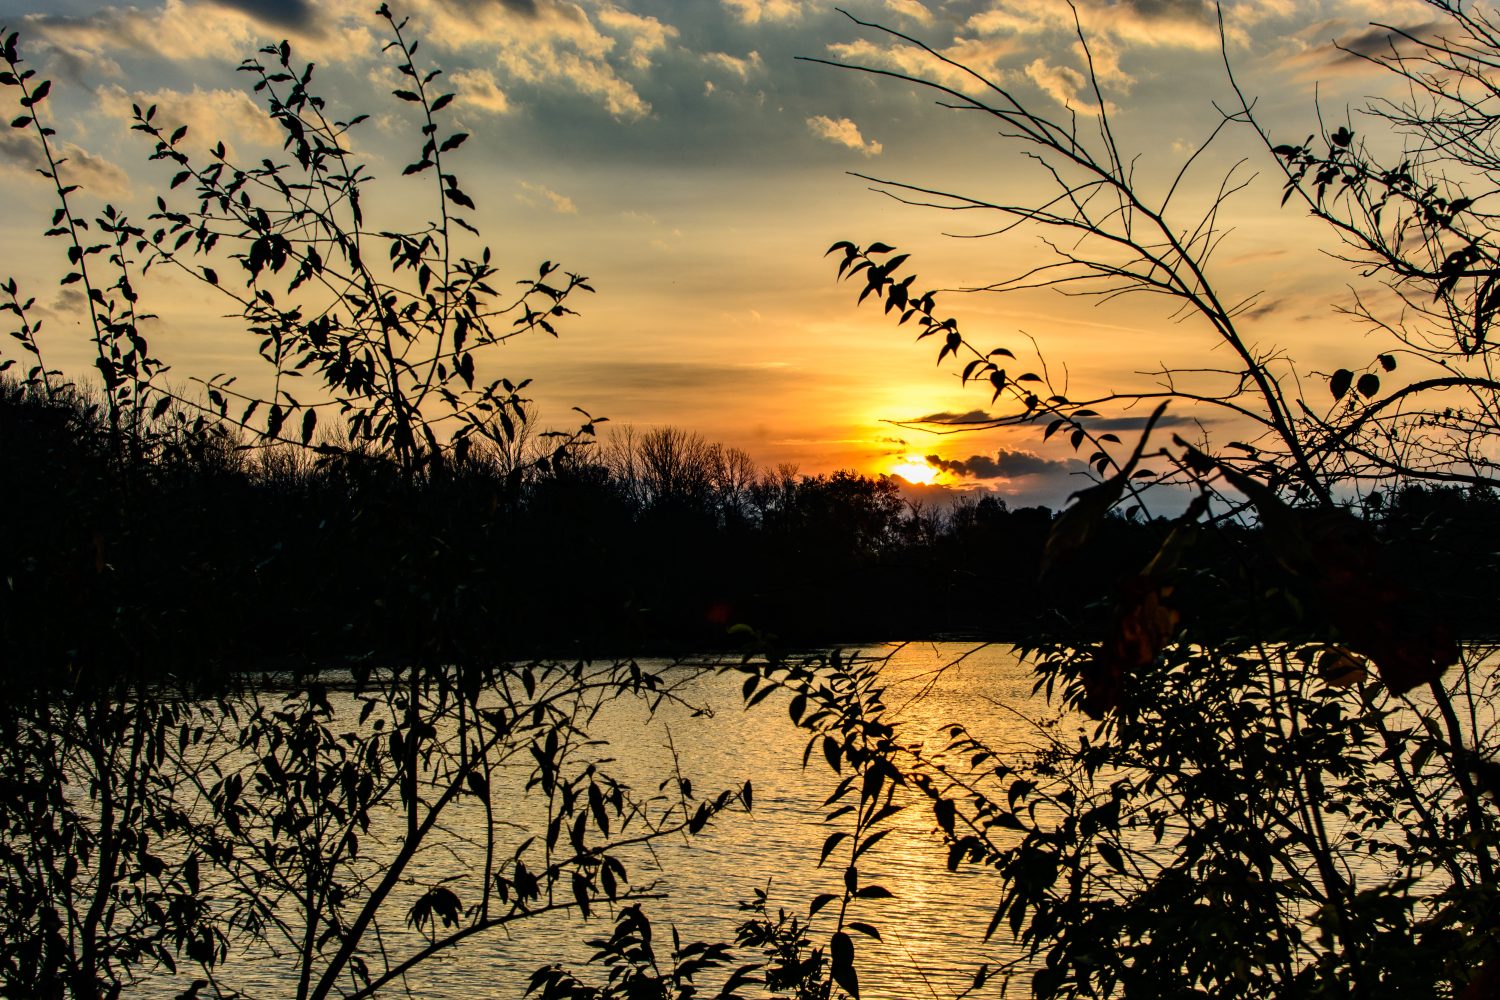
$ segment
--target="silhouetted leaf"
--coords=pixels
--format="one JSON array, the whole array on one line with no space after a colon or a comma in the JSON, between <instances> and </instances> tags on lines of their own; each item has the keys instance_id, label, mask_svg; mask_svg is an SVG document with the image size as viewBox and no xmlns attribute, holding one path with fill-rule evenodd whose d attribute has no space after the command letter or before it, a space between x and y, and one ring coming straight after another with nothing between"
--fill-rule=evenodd
<instances>
[{"instance_id":1,"label":"silhouetted leaf","mask_svg":"<svg viewBox=\"0 0 1500 1000\"><path fill-rule=\"evenodd\" d=\"M830 971L834 982L855 1000L859 997L858 979L854 964L855 953L852 941L846 932L840 931L834 934L830 946Z\"/></svg>"},{"instance_id":2,"label":"silhouetted leaf","mask_svg":"<svg viewBox=\"0 0 1500 1000\"><path fill-rule=\"evenodd\" d=\"M1339 368L1331 377L1329 383L1329 389L1335 400L1341 400L1348 392L1353 380L1353 372L1347 369Z\"/></svg>"}]
</instances>

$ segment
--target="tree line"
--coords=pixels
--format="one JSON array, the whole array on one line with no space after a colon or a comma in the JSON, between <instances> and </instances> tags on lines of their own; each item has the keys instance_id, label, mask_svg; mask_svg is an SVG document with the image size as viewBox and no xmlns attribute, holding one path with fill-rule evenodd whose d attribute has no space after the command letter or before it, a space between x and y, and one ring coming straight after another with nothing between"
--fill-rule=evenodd
<instances>
[{"instance_id":1,"label":"tree line","mask_svg":"<svg viewBox=\"0 0 1500 1000\"><path fill-rule=\"evenodd\" d=\"M14 536L5 557L11 592L3 610L5 642L28 662L105 662L126 649L143 664L197 674L371 660L398 664L415 655L468 657L667 655L739 648L751 629L790 647L962 635L1011 640L1030 634L1049 616L1098 621L1111 586L1149 555L1162 529L1146 519L1111 516L1085 558L1067 561L1038 584L1046 542L1058 513L1046 507L1012 508L998 495L958 496L946 507L907 502L891 477L758 468L745 453L676 427L620 430L551 454L539 465L476 449L436 474L407 478L377 453L249 446L228 428L160 437L151 455L112 456L96 395L73 389L48 398L11 380L0 395L0 446L8 457ZM1404 571L1460 633L1483 629L1482 607L1498 592L1493 547L1479 546L1500 504L1488 489L1410 484L1370 507L1370 519L1389 539Z\"/></svg>"}]
</instances>

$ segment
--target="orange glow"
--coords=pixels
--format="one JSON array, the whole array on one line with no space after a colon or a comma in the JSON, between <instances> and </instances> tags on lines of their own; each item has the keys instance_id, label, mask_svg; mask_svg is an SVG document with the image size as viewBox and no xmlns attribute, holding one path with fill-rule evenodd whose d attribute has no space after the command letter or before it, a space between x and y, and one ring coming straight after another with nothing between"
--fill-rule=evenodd
<instances>
[{"instance_id":1,"label":"orange glow","mask_svg":"<svg viewBox=\"0 0 1500 1000\"><path fill-rule=\"evenodd\" d=\"M939 471L931 465L920 459L910 456L906 456L891 469L891 474L898 476L913 484L920 485L930 485L934 483L939 475Z\"/></svg>"}]
</instances>

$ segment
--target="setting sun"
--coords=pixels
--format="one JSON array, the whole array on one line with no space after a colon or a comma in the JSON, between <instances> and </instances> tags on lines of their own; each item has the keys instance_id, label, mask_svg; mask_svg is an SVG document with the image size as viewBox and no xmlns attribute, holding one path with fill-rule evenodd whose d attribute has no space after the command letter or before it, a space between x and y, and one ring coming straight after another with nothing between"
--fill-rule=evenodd
<instances>
[{"instance_id":1,"label":"setting sun","mask_svg":"<svg viewBox=\"0 0 1500 1000\"><path fill-rule=\"evenodd\" d=\"M913 484L920 485L933 485L938 475L938 470L921 459L906 455L899 463L892 467L890 474L898 476Z\"/></svg>"}]
</instances>

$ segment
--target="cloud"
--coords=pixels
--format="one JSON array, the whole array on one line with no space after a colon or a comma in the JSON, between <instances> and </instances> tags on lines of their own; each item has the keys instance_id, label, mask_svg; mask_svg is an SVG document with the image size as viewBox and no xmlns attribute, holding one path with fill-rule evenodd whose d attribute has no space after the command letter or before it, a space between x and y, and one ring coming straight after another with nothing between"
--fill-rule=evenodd
<instances>
[{"instance_id":1,"label":"cloud","mask_svg":"<svg viewBox=\"0 0 1500 1000\"><path fill-rule=\"evenodd\" d=\"M209 0L216 5L240 12L267 25L303 31L315 28L315 14L313 6L305 0Z\"/></svg>"},{"instance_id":2,"label":"cloud","mask_svg":"<svg viewBox=\"0 0 1500 1000\"><path fill-rule=\"evenodd\" d=\"M541 86L560 86L600 101L609 113L621 119L638 119L651 114L651 107L621 71L639 73L650 69L655 54L665 49L678 34L677 29L650 16L638 15L609 4L596 8L593 18L581 5L563 0L505 0L499 3L476 0L413 0L424 21L426 36L435 46L452 51L491 51L497 68L511 81Z\"/></svg>"},{"instance_id":3,"label":"cloud","mask_svg":"<svg viewBox=\"0 0 1500 1000\"><path fill-rule=\"evenodd\" d=\"M627 44L627 60L632 67L638 70L650 69L653 54L665 49L671 40L678 36L678 28L663 23L654 17L638 15L614 7L605 7L598 13L600 23L626 40Z\"/></svg>"},{"instance_id":4,"label":"cloud","mask_svg":"<svg viewBox=\"0 0 1500 1000\"><path fill-rule=\"evenodd\" d=\"M490 71L482 69L467 69L453 72L449 77L456 87L460 102L466 107L496 115L505 115L513 109L510 100Z\"/></svg>"},{"instance_id":5,"label":"cloud","mask_svg":"<svg viewBox=\"0 0 1500 1000\"><path fill-rule=\"evenodd\" d=\"M912 19L924 25L930 25L934 19L932 12L919 0L885 0L886 7L894 12Z\"/></svg>"},{"instance_id":6,"label":"cloud","mask_svg":"<svg viewBox=\"0 0 1500 1000\"><path fill-rule=\"evenodd\" d=\"M194 148L209 148L219 141L224 142L231 157L236 155L235 145L241 143L262 146L280 146L283 133L268 114L244 92L232 90L201 90L183 91L164 89L152 92L128 92L117 85L98 88L96 92L96 109L117 122L131 120L133 104L145 109L152 105L158 108L154 121L167 132L179 125L188 126L187 142Z\"/></svg>"},{"instance_id":7,"label":"cloud","mask_svg":"<svg viewBox=\"0 0 1500 1000\"><path fill-rule=\"evenodd\" d=\"M1143 429L1150 418L1146 415L1138 416L1102 417L1088 419L1086 423L1090 431L1138 431ZM1164 414L1156 420L1156 427L1160 429L1175 427L1197 427L1201 424L1211 423L1211 420L1171 414Z\"/></svg>"},{"instance_id":8,"label":"cloud","mask_svg":"<svg viewBox=\"0 0 1500 1000\"><path fill-rule=\"evenodd\" d=\"M1298 33L1297 40L1304 46L1286 59L1286 66L1302 80L1317 80L1333 76L1351 76L1386 72L1376 62L1412 55L1421 49L1417 43L1384 27L1345 21L1324 21ZM1397 25L1400 31L1417 38L1430 38L1441 34L1444 23L1428 21Z\"/></svg>"},{"instance_id":9,"label":"cloud","mask_svg":"<svg viewBox=\"0 0 1500 1000\"><path fill-rule=\"evenodd\" d=\"M65 161L60 164L59 173L64 184L77 184L87 193L105 199L121 199L130 192L130 181L125 171L108 159L94 154L75 144L66 142L55 149ZM7 173L29 177L39 182L45 180L36 171L48 169L45 158L29 130L5 129L0 135L0 165Z\"/></svg>"},{"instance_id":10,"label":"cloud","mask_svg":"<svg viewBox=\"0 0 1500 1000\"><path fill-rule=\"evenodd\" d=\"M613 399L627 399L633 406L645 401L660 402L663 407L678 405L684 400L699 400L715 407L722 407L723 400L735 394L785 388L790 385L817 385L817 375L799 370L761 364L731 364L707 362L625 361L568 364L566 371L548 376L549 383L568 388L577 385L593 397L606 390Z\"/></svg>"},{"instance_id":11,"label":"cloud","mask_svg":"<svg viewBox=\"0 0 1500 1000\"><path fill-rule=\"evenodd\" d=\"M808 126L813 133L832 142L858 151L867 156L879 155L883 148L880 142L872 140L866 141L855 122L847 118L832 119L826 116L812 116L806 120Z\"/></svg>"},{"instance_id":12,"label":"cloud","mask_svg":"<svg viewBox=\"0 0 1500 1000\"><path fill-rule=\"evenodd\" d=\"M1152 47L1174 47L1212 51L1220 45L1215 5L1207 0L1087 0L1076 5L1078 20L1093 45L1094 38L1107 38ZM1073 10L1067 4L1039 4L1026 0L1000 0L988 9L971 17L966 26L980 34L1030 35L1055 32L1072 37L1076 29Z\"/></svg>"},{"instance_id":13,"label":"cloud","mask_svg":"<svg viewBox=\"0 0 1500 1000\"><path fill-rule=\"evenodd\" d=\"M1077 460L1058 461L1047 459L1030 452L1001 448L994 457L974 455L965 460L945 460L936 455L929 455L924 458L928 464L940 470L959 477L985 480L996 479L1015 479L1040 475L1067 474L1082 470L1086 467Z\"/></svg>"},{"instance_id":14,"label":"cloud","mask_svg":"<svg viewBox=\"0 0 1500 1000\"><path fill-rule=\"evenodd\" d=\"M899 43L881 45L867 38L845 43L835 43L828 46L828 52L837 61L892 70L914 77L929 79L959 90L979 85L972 74L934 58L924 51ZM941 55L987 79L998 80L1004 75L1003 61L1016 54L1031 48L1018 39L1008 37L996 38L958 37L946 46L934 46Z\"/></svg>"},{"instance_id":15,"label":"cloud","mask_svg":"<svg viewBox=\"0 0 1500 1000\"><path fill-rule=\"evenodd\" d=\"M552 211L561 214L577 214L577 208L572 200L544 186L522 181L521 186L525 192L516 196L518 200L530 205L537 205L545 202Z\"/></svg>"},{"instance_id":16,"label":"cloud","mask_svg":"<svg viewBox=\"0 0 1500 1000\"><path fill-rule=\"evenodd\" d=\"M375 48L366 17L354 7L315 6L307 0L219 0L215 2L166 1L161 7L108 6L82 17L42 14L25 17L25 28L34 37L76 65L85 65L107 76L121 75L115 55L128 55L172 61L201 60L237 62L266 43L287 38L302 58L325 63L360 59Z\"/></svg>"},{"instance_id":17,"label":"cloud","mask_svg":"<svg viewBox=\"0 0 1500 1000\"><path fill-rule=\"evenodd\" d=\"M924 423L957 425L990 423L1001 418L979 408L964 412L940 411L915 418L909 423ZM1116 417L1094 417L1087 420L1088 429L1096 431L1129 431L1143 429L1149 417L1145 416L1120 416ZM1161 416L1155 425L1159 428L1180 427L1195 427L1211 421L1169 413Z\"/></svg>"},{"instance_id":18,"label":"cloud","mask_svg":"<svg viewBox=\"0 0 1500 1000\"><path fill-rule=\"evenodd\" d=\"M1098 102L1086 77L1079 71L1068 66L1052 65L1040 57L1026 66L1025 73L1040 89L1065 107L1091 114L1098 114Z\"/></svg>"},{"instance_id":19,"label":"cloud","mask_svg":"<svg viewBox=\"0 0 1500 1000\"><path fill-rule=\"evenodd\" d=\"M724 7L731 11L742 24L757 24L763 21L787 21L800 18L804 11L804 4L799 0L723 0Z\"/></svg>"},{"instance_id":20,"label":"cloud","mask_svg":"<svg viewBox=\"0 0 1500 1000\"><path fill-rule=\"evenodd\" d=\"M745 58L737 57L721 52L708 52L701 55L701 59L710 66L716 67L738 77L742 81L747 80L752 72L759 72L763 67L761 56L758 51L751 51Z\"/></svg>"},{"instance_id":21,"label":"cloud","mask_svg":"<svg viewBox=\"0 0 1500 1000\"><path fill-rule=\"evenodd\" d=\"M948 423L953 424L980 423L1000 419L982 410L974 409L961 413L950 411L942 411L915 418L910 423Z\"/></svg>"}]
</instances>

